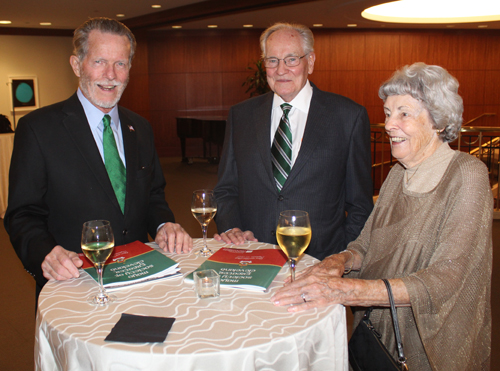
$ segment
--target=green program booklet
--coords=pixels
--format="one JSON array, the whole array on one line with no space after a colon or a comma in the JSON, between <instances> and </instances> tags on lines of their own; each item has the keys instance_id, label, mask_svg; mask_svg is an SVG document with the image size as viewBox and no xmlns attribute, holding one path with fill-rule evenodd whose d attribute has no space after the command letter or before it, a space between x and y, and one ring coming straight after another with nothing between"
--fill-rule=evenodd
<instances>
[{"instance_id":1,"label":"green program booklet","mask_svg":"<svg viewBox=\"0 0 500 371\"><path fill-rule=\"evenodd\" d=\"M106 262L103 272L103 281L105 288L110 289L123 287L158 279L174 277L180 274L179 271L178 263L164 255L162 253L139 241L136 241L131 243L119 246L115 246L113 252ZM84 261L82 268L97 281L97 272L93 264L87 259L83 253L79 253L79 257Z\"/></svg>"},{"instance_id":2,"label":"green program booklet","mask_svg":"<svg viewBox=\"0 0 500 371\"><path fill-rule=\"evenodd\" d=\"M251 250L229 248L221 248L198 267L195 271L214 269L220 276L220 282L221 286L245 289L257 291L265 291L269 286L287 261L285 254L281 250L273 249ZM193 282L193 273L191 273L184 278L188 282Z\"/></svg>"}]
</instances>

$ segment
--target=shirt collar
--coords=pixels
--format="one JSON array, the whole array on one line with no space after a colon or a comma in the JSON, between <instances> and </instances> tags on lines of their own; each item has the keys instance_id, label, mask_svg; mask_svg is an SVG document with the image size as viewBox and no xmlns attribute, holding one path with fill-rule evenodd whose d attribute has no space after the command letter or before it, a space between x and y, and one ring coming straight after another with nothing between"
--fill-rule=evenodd
<instances>
[{"instance_id":1,"label":"shirt collar","mask_svg":"<svg viewBox=\"0 0 500 371\"><path fill-rule=\"evenodd\" d=\"M77 89L77 95L82 105L88 121L89 125L93 128L100 126L103 127L100 123L101 123L102 119L105 114L100 110L96 107L85 97L80 88ZM116 105L108 114L112 120L111 125L113 130L117 130L119 127L119 118L118 109Z\"/></svg>"},{"instance_id":2,"label":"shirt collar","mask_svg":"<svg viewBox=\"0 0 500 371\"><path fill-rule=\"evenodd\" d=\"M297 95L292 101L287 103L293 106L293 109L298 109L303 112L307 114L309 109L310 103L312 98L313 90L310 84L309 80L307 80L305 85ZM273 107L275 109L280 108L281 103L282 104L286 102L276 93L274 94Z\"/></svg>"}]
</instances>

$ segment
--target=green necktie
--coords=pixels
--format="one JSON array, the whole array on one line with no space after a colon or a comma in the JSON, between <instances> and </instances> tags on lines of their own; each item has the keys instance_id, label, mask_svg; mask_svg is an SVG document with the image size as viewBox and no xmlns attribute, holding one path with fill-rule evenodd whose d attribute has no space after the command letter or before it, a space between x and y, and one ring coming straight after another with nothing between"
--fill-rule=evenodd
<instances>
[{"instance_id":1,"label":"green necktie","mask_svg":"<svg viewBox=\"0 0 500 371\"><path fill-rule=\"evenodd\" d=\"M103 120L104 127L103 134L103 149L105 166L113 188L122 212L124 214L126 187L126 170L120 157L118 151L113 132L110 126L111 120L110 115L104 115Z\"/></svg>"},{"instance_id":2,"label":"green necktie","mask_svg":"<svg viewBox=\"0 0 500 371\"><path fill-rule=\"evenodd\" d=\"M292 160L292 136L288 114L292 107L292 106L284 102L280 107L282 108L283 112L278 128L275 134L271 150L272 156L273 171L276 185L280 192L291 170Z\"/></svg>"}]
</instances>

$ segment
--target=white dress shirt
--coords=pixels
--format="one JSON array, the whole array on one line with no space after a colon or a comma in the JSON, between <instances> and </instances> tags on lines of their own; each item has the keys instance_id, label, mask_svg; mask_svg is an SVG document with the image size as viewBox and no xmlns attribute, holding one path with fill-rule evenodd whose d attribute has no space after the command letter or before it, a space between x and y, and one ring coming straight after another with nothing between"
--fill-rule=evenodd
<instances>
[{"instance_id":1,"label":"white dress shirt","mask_svg":"<svg viewBox=\"0 0 500 371\"><path fill-rule=\"evenodd\" d=\"M304 133L313 91L308 79L306 84L292 101L287 103L293 106L288 115L290 123L292 135L292 168L299 153ZM283 111L280 106L280 105L286 102L278 95L274 94L272 113L271 119L270 142L272 147L273 140L281 118L283 114Z\"/></svg>"},{"instance_id":2,"label":"white dress shirt","mask_svg":"<svg viewBox=\"0 0 500 371\"><path fill-rule=\"evenodd\" d=\"M91 103L83 94L78 87L77 95L82 105L95 141L104 163L103 144L103 135L104 125L102 120L105 114ZM123 140L119 117L117 106L115 106L108 114L111 118L111 122L110 126L113 131L119 155L126 169L126 164L124 152Z\"/></svg>"}]
</instances>

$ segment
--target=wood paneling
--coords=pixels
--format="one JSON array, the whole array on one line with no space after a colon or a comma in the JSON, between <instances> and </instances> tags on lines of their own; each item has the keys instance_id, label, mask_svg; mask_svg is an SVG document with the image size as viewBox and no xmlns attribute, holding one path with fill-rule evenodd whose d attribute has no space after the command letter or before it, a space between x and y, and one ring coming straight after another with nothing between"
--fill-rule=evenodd
<instances>
[{"instance_id":1,"label":"wood paneling","mask_svg":"<svg viewBox=\"0 0 500 371\"><path fill-rule=\"evenodd\" d=\"M398 67L420 61L440 65L450 71L460 81L460 90L465 106L464 117L466 121L485 112L496 112L497 116L480 119L475 125L500 127L500 32L496 30L380 30L352 30L347 31L331 30L313 30L315 37L316 64L314 73L309 78L321 89L331 91L348 97L365 106L373 123L384 122L382 102L378 96L378 88ZM224 115L231 106L250 97L242 83L252 73L246 68L260 57L259 35L262 30L153 31L147 34L147 43L143 35L138 36L139 46L129 85L120 103L151 119L155 133L158 150L161 155L180 155L180 145L176 133L175 117L182 115Z\"/></svg>"}]
</instances>

